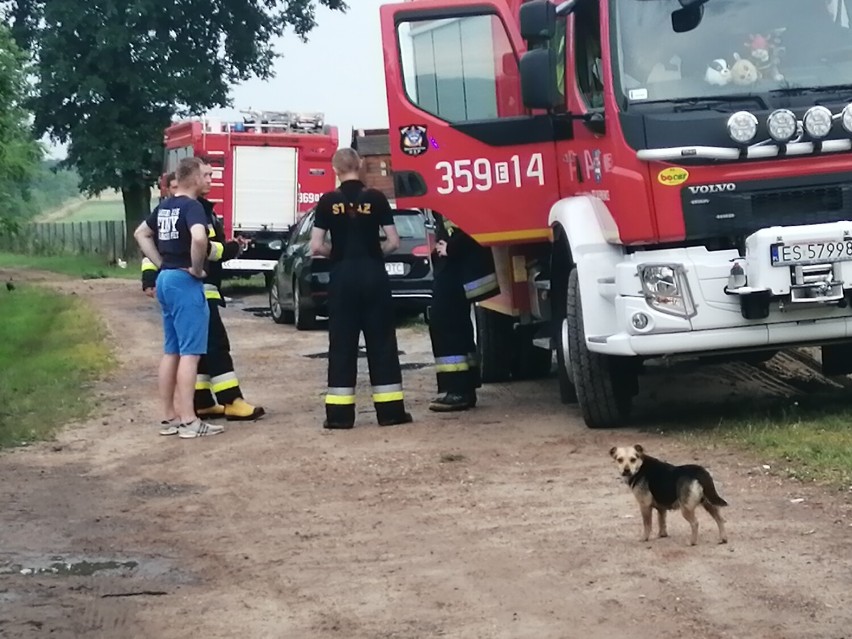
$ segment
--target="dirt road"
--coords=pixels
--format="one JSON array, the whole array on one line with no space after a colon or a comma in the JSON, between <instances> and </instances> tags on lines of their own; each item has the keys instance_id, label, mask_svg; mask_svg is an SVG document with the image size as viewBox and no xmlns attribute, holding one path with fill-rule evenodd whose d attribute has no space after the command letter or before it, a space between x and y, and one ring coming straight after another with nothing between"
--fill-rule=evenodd
<instances>
[{"instance_id":1,"label":"dirt road","mask_svg":"<svg viewBox=\"0 0 852 639\"><path fill-rule=\"evenodd\" d=\"M87 297L100 310L121 350L122 368L93 391L100 403L93 420L68 428L57 441L0 454L0 637L421 639L674 637L768 639L849 638L852 571L850 500L846 494L811 488L766 474L759 462L720 449L700 450L643 431L588 431L574 410L558 404L555 381L486 386L475 414L436 417L425 409L434 389L427 333L415 327L399 330L406 389L416 423L386 430L375 427L362 380L360 424L351 432L324 432L321 427L327 337L324 332L299 333L245 309L264 303L260 294L235 301L224 314L235 345L238 370L250 399L263 404L270 414L258 424L229 426L225 435L196 441L157 437L153 395L160 336L156 309L132 281L60 281L61 287ZM730 544L718 546L712 521L702 512L699 546L688 548L688 526L679 515L670 516L669 538L639 543L641 525L634 499L617 477L607 451L613 444L635 442L679 464L698 459L710 468L725 499ZM696 385L717 402L782 390L795 382L760 383L738 368L724 374L683 377L662 374L643 382L658 387L656 394L693 400Z\"/></svg>"}]
</instances>

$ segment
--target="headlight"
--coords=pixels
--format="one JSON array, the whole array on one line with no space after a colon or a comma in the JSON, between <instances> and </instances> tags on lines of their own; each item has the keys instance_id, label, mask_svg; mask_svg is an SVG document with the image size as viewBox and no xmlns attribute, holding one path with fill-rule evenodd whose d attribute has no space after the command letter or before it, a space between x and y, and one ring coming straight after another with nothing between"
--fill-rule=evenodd
<instances>
[{"instance_id":1,"label":"headlight","mask_svg":"<svg viewBox=\"0 0 852 639\"><path fill-rule=\"evenodd\" d=\"M827 136L830 132L832 125L832 113L826 106L815 106L808 109L803 118L803 127L810 137L817 139L821 139Z\"/></svg>"},{"instance_id":2,"label":"headlight","mask_svg":"<svg viewBox=\"0 0 852 639\"><path fill-rule=\"evenodd\" d=\"M730 138L740 144L747 144L753 140L757 134L758 120L752 113L745 111L741 111L731 115L727 122L727 127Z\"/></svg>"},{"instance_id":3,"label":"headlight","mask_svg":"<svg viewBox=\"0 0 852 639\"><path fill-rule=\"evenodd\" d=\"M695 308L683 267L678 264L646 264L638 266L638 271L643 293L649 306L661 312L684 317L691 317L695 315Z\"/></svg>"},{"instance_id":4,"label":"headlight","mask_svg":"<svg viewBox=\"0 0 852 639\"><path fill-rule=\"evenodd\" d=\"M776 141L780 143L785 143L795 138L798 131L798 121L795 115L789 109L779 109L771 113L767 121L768 130L771 137Z\"/></svg>"},{"instance_id":5,"label":"headlight","mask_svg":"<svg viewBox=\"0 0 852 639\"><path fill-rule=\"evenodd\" d=\"M852 134L852 103L846 105L843 110L841 119L842 125L844 129L847 133Z\"/></svg>"},{"instance_id":6,"label":"headlight","mask_svg":"<svg viewBox=\"0 0 852 639\"><path fill-rule=\"evenodd\" d=\"M276 251L281 249L283 246L283 244L281 240L273 240L268 243L269 250L270 249Z\"/></svg>"}]
</instances>

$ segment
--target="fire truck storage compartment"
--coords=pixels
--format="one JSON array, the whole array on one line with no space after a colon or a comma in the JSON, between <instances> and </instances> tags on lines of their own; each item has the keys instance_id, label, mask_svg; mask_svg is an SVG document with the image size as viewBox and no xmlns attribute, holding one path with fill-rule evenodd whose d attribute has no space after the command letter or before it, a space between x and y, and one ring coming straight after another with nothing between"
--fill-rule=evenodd
<instances>
[{"instance_id":1,"label":"fire truck storage compartment","mask_svg":"<svg viewBox=\"0 0 852 639\"><path fill-rule=\"evenodd\" d=\"M233 156L233 230L256 231L262 230L285 231L297 221L297 148L282 147L235 146Z\"/></svg>"}]
</instances>

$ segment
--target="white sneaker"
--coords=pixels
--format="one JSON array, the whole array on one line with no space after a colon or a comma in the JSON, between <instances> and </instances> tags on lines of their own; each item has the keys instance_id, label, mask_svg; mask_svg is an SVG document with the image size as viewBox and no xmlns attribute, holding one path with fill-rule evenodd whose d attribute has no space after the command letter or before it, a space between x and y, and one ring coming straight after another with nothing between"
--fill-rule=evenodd
<instances>
[{"instance_id":1,"label":"white sneaker","mask_svg":"<svg viewBox=\"0 0 852 639\"><path fill-rule=\"evenodd\" d=\"M159 434L163 436L168 436L178 434L180 425L180 420L177 418L170 420L161 420Z\"/></svg>"},{"instance_id":2,"label":"white sneaker","mask_svg":"<svg viewBox=\"0 0 852 639\"><path fill-rule=\"evenodd\" d=\"M224 432L224 427L207 423L197 418L189 424L181 424L178 429L179 438L192 438L216 435L220 434Z\"/></svg>"}]
</instances>

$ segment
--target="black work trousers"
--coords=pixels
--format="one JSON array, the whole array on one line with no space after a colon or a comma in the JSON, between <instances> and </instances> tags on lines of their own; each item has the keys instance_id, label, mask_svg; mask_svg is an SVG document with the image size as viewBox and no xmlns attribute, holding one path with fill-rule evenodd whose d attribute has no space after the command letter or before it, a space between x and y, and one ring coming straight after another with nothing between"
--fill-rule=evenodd
<instances>
[{"instance_id":1,"label":"black work trousers","mask_svg":"<svg viewBox=\"0 0 852 639\"><path fill-rule=\"evenodd\" d=\"M364 335L374 405L379 423L403 418L405 414L401 374L390 285L383 261L373 258L351 258L342 260L331 267L328 302L329 314L329 344L328 393L326 397L326 416L330 425L353 425L355 420L355 393L360 333Z\"/></svg>"},{"instance_id":2,"label":"black work trousers","mask_svg":"<svg viewBox=\"0 0 852 639\"><path fill-rule=\"evenodd\" d=\"M216 403L223 405L232 403L236 398L242 398L242 393L235 372L230 350L230 345L228 335L221 318L219 301L212 299L208 299L209 315L209 321L207 353L200 358L198 366L196 386L194 402L196 410L213 407Z\"/></svg>"},{"instance_id":3,"label":"black work trousers","mask_svg":"<svg viewBox=\"0 0 852 639\"><path fill-rule=\"evenodd\" d=\"M461 269L458 264L448 261L435 274L429 320L429 328L433 354L435 361L438 393L469 394L481 385L474 332L471 316L471 303L466 297Z\"/></svg>"}]
</instances>

